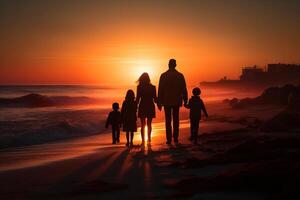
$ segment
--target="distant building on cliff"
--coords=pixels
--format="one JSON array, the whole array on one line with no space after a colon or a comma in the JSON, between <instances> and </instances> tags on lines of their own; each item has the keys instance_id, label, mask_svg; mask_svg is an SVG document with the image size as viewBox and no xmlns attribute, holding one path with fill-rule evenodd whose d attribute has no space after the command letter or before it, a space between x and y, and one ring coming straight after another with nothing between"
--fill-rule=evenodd
<instances>
[{"instance_id":1,"label":"distant building on cliff","mask_svg":"<svg viewBox=\"0 0 300 200\"><path fill-rule=\"evenodd\" d=\"M260 81L264 79L265 78L265 74L266 74L265 70L262 69L264 68L260 68L255 65L256 66L250 67L245 67L242 69L242 73L240 77L240 80L243 81Z\"/></svg>"},{"instance_id":2,"label":"distant building on cliff","mask_svg":"<svg viewBox=\"0 0 300 200\"><path fill-rule=\"evenodd\" d=\"M255 82L279 83L283 83L296 82L300 80L300 65L292 64L283 64L280 63L276 64L269 64L267 65L267 69L260 68L256 66L250 67L246 67L242 69L242 74L240 77L240 81Z\"/></svg>"},{"instance_id":3,"label":"distant building on cliff","mask_svg":"<svg viewBox=\"0 0 300 200\"><path fill-rule=\"evenodd\" d=\"M259 67L255 65L252 67L245 67L242 69L242 73L239 80L231 80L227 79L227 77L220 80L216 82L201 82L201 85L210 85L227 86L231 86L243 84L252 85L261 84L265 85L280 84L285 84L289 83L294 84L300 84L300 65L296 64L285 64L280 63L276 64L268 64L266 68Z\"/></svg>"}]
</instances>

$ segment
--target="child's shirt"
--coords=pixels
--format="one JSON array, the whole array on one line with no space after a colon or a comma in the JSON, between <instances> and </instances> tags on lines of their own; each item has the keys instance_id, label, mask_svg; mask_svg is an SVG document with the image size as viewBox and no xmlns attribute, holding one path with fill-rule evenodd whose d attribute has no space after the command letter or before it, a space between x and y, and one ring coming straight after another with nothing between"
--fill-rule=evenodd
<instances>
[{"instance_id":1,"label":"child's shirt","mask_svg":"<svg viewBox=\"0 0 300 200\"><path fill-rule=\"evenodd\" d=\"M187 107L188 108L190 109L190 119L200 120L201 118L201 110L203 111L206 117L208 116L205 106L202 100L199 96L192 96L189 100Z\"/></svg>"},{"instance_id":2,"label":"child's shirt","mask_svg":"<svg viewBox=\"0 0 300 200\"><path fill-rule=\"evenodd\" d=\"M106 123L106 126L107 128L110 124L112 127L116 127L120 126L121 122L122 124L121 113L120 111L111 111L108 116Z\"/></svg>"}]
</instances>

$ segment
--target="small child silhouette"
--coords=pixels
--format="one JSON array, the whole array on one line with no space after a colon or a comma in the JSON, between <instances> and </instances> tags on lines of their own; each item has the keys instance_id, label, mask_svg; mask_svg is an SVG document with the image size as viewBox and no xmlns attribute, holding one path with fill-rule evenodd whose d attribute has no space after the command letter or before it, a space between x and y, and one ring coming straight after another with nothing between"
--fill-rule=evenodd
<instances>
[{"instance_id":1,"label":"small child silhouette","mask_svg":"<svg viewBox=\"0 0 300 200\"><path fill-rule=\"evenodd\" d=\"M119 110L119 104L117 103L113 103L112 105L113 111L110 112L107 119L105 127L108 128L110 124L111 125L112 131L112 143L115 144L120 142L120 128L122 121L121 116L121 112Z\"/></svg>"},{"instance_id":2,"label":"small child silhouette","mask_svg":"<svg viewBox=\"0 0 300 200\"><path fill-rule=\"evenodd\" d=\"M197 144L198 140L198 135L199 125L201 118L201 111L203 111L207 119L208 117L208 115L204 104L202 99L200 97L201 92L200 88L197 87L192 90L193 96L189 99L188 104L185 105L186 108L190 109L190 127L191 135L190 140L194 142L194 144Z\"/></svg>"},{"instance_id":3,"label":"small child silhouette","mask_svg":"<svg viewBox=\"0 0 300 200\"><path fill-rule=\"evenodd\" d=\"M123 102L121 112L123 128L123 131L127 132L126 133L126 137L127 141L126 146L133 146L133 142L134 132L138 131L137 130L137 118L136 114L137 110L137 104L135 100L135 95L133 91L134 90L128 90L126 94L125 100Z\"/></svg>"}]
</instances>

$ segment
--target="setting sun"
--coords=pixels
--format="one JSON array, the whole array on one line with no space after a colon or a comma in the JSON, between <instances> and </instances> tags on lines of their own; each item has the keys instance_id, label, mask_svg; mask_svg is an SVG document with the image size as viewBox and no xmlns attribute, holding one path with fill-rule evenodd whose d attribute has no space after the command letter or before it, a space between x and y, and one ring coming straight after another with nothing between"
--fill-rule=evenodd
<instances>
[{"instance_id":1,"label":"setting sun","mask_svg":"<svg viewBox=\"0 0 300 200\"><path fill-rule=\"evenodd\" d=\"M139 76L145 72L147 72L148 73L150 77L154 77L156 80L160 72L157 67L156 64L155 60L145 59L137 59L129 62L128 63L128 72L133 79L138 80Z\"/></svg>"},{"instance_id":2,"label":"setting sun","mask_svg":"<svg viewBox=\"0 0 300 200\"><path fill-rule=\"evenodd\" d=\"M150 77L156 74L157 73L155 69L155 65L150 61L152 60L137 60L133 67L131 68L131 72L133 76L138 78L142 73L147 72L150 76Z\"/></svg>"}]
</instances>

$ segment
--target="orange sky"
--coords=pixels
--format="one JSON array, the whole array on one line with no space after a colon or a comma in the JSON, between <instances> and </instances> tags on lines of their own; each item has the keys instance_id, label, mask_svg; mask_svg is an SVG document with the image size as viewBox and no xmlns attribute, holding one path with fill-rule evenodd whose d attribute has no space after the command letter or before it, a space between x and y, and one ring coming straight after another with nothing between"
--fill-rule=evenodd
<instances>
[{"instance_id":1,"label":"orange sky","mask_svg":"<svg viewBox=\"0 0 300 200\"><path fill-rule=\"evenodd\" d=\"M167 63L170 58L176 58L178 63L178 69L185 74L188 83L195 84L204 80L217 80L226 75L232 78L238 78L242 67L246 65L263 65L276 62L300 63L300 32L299 1L220 1L172 1L168 0L160 2L156 1L95 1L91 0L57 1L0 1L0 21L1 25L0 38L0 84L105 84L109 85L132 84L138 79L139 74L145 71L149 72L155 84L160 74L167 69Z\"/></svg>"}]
</instances>

